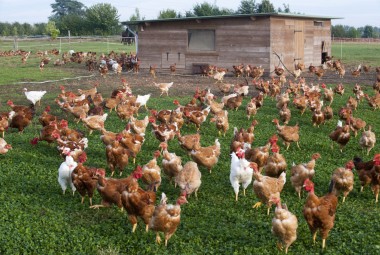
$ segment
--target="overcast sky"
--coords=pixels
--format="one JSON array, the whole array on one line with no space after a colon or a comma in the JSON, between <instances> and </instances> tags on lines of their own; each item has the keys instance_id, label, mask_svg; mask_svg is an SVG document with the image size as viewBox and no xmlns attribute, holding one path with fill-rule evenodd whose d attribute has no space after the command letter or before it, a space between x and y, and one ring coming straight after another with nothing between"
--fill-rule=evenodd
<instances>
[{"instance_id":1,"label":"overcast sky","mask_svg":"<svg viewBox=\"0 0 380 255\"><path fill-rule=\"evenodd\" d=\"M344 19L332 20L333 25L341 24L356 27L361 27L367 25L380 27L380 0L315 0L311 1L305 0L271 0L271 2L276 8L283 7L283 3L289 4L291 12L295 12L308 15L313 15L335 17L339 17ZM120 21L125 21L129 20L130 16L135 13L135 9L138 8L141 16L147 19L156 19L160 10L172 9L183 14L187 11L191 10L195 4L205 2L214 3L221 8L223 7L235 10L239 7L241 0L139 0L109 0L105 1L97 0L81 0L80 2L89 7L98 3L108 3L117 8L120 16ZM17 21L21 23L27 22L32 24L40 22L47 22L52 10L50 5L56 1L52 0L0 0L0 22L7 22L11 23ZM256 0L258 4L262 0Z\"/></svg>"}]
</instances>

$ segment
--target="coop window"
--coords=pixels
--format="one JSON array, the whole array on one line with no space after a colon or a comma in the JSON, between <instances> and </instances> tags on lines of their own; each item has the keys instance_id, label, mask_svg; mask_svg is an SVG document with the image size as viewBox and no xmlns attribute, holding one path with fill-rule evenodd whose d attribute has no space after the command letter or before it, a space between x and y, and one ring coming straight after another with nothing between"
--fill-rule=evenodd
<instances>
[{"instance_id":1,"label":"coop window","mask_svg":"<svg viewBox=\"0 0 380 255\"><path fill-rule=\"evenodd\" d=\"M188 48L189 50L200 51L215 51L215 30L188 30Z\"/></svg>"},{"instance_id":2,"label":"coop window","mask_svg":"<svg viewBox=\"0 0 380 255\"><path fill-rule=\"evenodd\" d=\"M323 21L314 21L314 26L316 26L323 27Z\"/></svg>"}]
</instances>

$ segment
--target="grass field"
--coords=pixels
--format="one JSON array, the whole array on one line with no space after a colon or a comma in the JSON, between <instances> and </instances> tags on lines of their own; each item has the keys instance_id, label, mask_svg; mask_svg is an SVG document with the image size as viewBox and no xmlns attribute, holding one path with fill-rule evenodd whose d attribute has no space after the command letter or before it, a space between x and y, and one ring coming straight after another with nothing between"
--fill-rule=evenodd
<instances>
[{"instance_id":1,"label":"grass field","mask_svg":"<svg viewBox=\"0 0 380 255\"><path fill-rule=\"evenodd\" d=\"M88 209L88 199L81 205L78 193L73 197L68 190L64 196L57 181L57 169L63 160L58 154L55 146L42 142L33 147L28 141L39 134L41 127L35 117L35 124L27 127L22 135L13 130L6 132L5 138L14 148L6 154L0 156L0 199L2 203L0 210L0 234L0 254L283 254L276 247L276 241L271 232L271 221L274 211L267 217L265 206L252 210L252 205L258 201L250 185L247 190L247 196L239 195L239 201L235 202L234 193L229 181L230 163L229 146L233 133L233 126L247 128L251 122L246 119L244 108L249 98L246 98L238 111L229 111L230 129L225 137L219 137L222 152L218 163L211 174L201 166L202 182L197 199L190 197L188 204L182 206L181 224L167 247L155 244L155 234L151 232L145 233L144 224L140 221L136 233L132 234L126 212L121 212L115 207L96 210ZM336 114L352 94L352 84L346 84L346 93L341 97L336 95L332 105L335 115L333 120L319 128L311 126L311 114L309 110L303 115L291 105L292 117L289 125L300 124L300 150L293 144L287 152L281 144L281 153L285 156L288 166L287 182L281 195L282 200L298 218L298 238L289 249L289 254L321 254L321 239L317 237L317 243L313 246L312 237L302 214L306 194L299 200L290 182L289 169L293 162L298 163L307 162L313 153L319 152L321 157L316 164L315 182L317 195L324 195L327 191L332 171L357 155L369 161L380 148L377 144L368 157L357 144L360 136L352 138L341 154L336 145L332 151L328 135L336 126L338 118ZM340 198L334 227L327 240L327 248L323 254L378 254L380 247L379 235L380 227L379 217L380 209L368 187L361 194L358 178L355 171L355 186L343 205ZM255 130L255 140L252 146L261 146L277 131L271 121L279 116L274 101L267 97L255 118L259 123ZM100 141L98 131L89 136L83 125L75 123L69 114L69 126L86 132L89 142L87 165L107 168L104 145ZM380 127L379 112L371 109L364 100L354 114L371 124L378 138ZM153 136L148 126L145 141L136 163L142 165L150 160L159 143ZM179 98L174 96L160 98L154 95L148 103L148 107L159 109L173 109L173 100L178 99L183 105L190 100L189 96ZM210 116L201 128L201 145L210 146L218 136L215 124L209 122ZM28 104L20 92L10 89L1 91L1 111L9 110L4 101L15 98L17 104ZM43 98L41 107L37 108L37 117L41 114L45 105L52 105L52 114L67 117L53 102L57 94L49 93ZM179 192L165 177L157 194L166 193L170 202L174 202ZM118 132L126 126L113 111L108 117L105 125L107 130ZM185 163L190 159L175 139L169 142L169 151L177 152ZM9 76L7 84L19 81L27 71L18 73L17 68L4 69L14 74ZM195 126L183 126L182 134L196 133ZM132 162L124 172L124 177L134 169ZM143 92L157 94L153 87L147 87ZM371 54L358 50L362 57L369 59ZM364 87L365 93L374 94L371 87ZM95 205L101 201L97 192L94 197ZM103 84L104 97L111 93ZM148 113L142 109L139 118L143 118ZM41 75L36 66L37 73L34 79L39 80ZM8 57L7 61L20 62L19 58L15 60ZM70 87L74 91L78 86L77 82ZM346 59L356 63L353 56ZM128 79L133 74L122 74ZM140 89L132 84L132 89ZM374 59L374 65L380 65ZM4 58L0 58L3 65Z\"/></svg>"}]
</instances>

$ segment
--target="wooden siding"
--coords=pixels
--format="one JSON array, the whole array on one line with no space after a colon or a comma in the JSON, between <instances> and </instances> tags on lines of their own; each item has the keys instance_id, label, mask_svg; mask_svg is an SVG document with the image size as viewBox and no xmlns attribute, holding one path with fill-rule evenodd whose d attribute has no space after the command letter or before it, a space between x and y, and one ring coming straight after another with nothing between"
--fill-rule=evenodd
<instances>
[{"instance_id":1,"label":"wooden siding","mask_svg":"<svg viewBox=\"0 0 380 255\"><path fill-rule=\"evenodd\" d=\"M235 65L240 63L263 66L268 72L273 70L275 65L279 65L279 59L273 54L274 50L280 55L281 59L289 70L293 70L295 63L302 62L306 65L312 64L319 65L321 60L322 41L325 41L326 50L331 53L330 21L323 21L323 26L315 26L312 19L277 17L260 17L253 19L247 18L206 19L198 20L183 20L167 22L159 22L140 24L139 39L139 56L142 61L141 68L149 68L149 65L155 65L159 68L165 69L176 62L178 72L191 73L193 69L193 64L209 64L230 69ZM188 51L188 33L188 29L215 29L215 51Z\"/></svg>"}]
</instances>

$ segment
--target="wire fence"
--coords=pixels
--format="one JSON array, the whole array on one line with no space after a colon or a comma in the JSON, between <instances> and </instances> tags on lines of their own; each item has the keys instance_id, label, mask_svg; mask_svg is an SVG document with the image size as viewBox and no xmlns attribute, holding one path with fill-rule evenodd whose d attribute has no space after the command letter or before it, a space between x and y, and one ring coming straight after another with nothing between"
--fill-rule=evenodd
<instances>
[{"instance_id":1,"label":"wire fence","mask_svg":"<svg viewBox=\"0 0 380 255\"><path fill-rule=\"evenodd\" d=\"M69 50L82 51L109 52L113 50L116 51L137 52L137 45L134 37L125 37L117 36L103 37L81 36L59 37L53 40L49 37L0 37L0 50L3 51L21 50L30 51L44 51L48 49L58 49L61 53Z\"/></svg>"}]
</instances>

